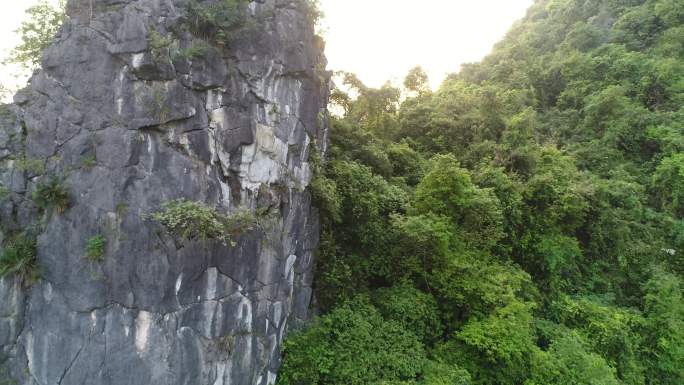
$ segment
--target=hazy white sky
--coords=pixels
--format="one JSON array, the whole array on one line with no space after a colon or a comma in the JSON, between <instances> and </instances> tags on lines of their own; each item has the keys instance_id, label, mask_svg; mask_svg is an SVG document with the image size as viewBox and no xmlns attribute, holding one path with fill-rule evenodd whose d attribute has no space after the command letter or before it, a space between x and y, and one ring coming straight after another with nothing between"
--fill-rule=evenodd
<instances>
[{"instance_id":1,"label":"hazy white sky","mask_svg":"<svg viewBox=\"0 0 684 385\"><path fill-rule=\"evenodd\" d=\"M0 0L2 4L0 7L0 59L5 59L10 49L17 45L19 40L17 36L14 32L19 26L24 18L24 13L27 8L37 3L37 0ZM25 76L14 76L22 73L21 69L15 66L6 66L0 65L0 83L14 89L26 82ZM47 0L52 3L57 4L59 0Z\"/></svg>"},{"instance_id":2,"label":"hazy white sky","mask_svg":"<svg viewBox=\"0 0 684 385\"><path fill-rule=\"evenodd\" d=\"M323 23L324 35L327 42L327 54L330 69L354 72L369 86L379 86L387 80L402 81L408 70L418 65L423 66L430 76L433 87L437 86L448 73L457 72L461 64L480 60L489 53L494 43L500 40L515 21L523 17L527 8L532 5L533 0L320 0L325 16Z\"/></svg>"},{"instance_id":3,"label":"hazy white sky","mask_svg":"<svg viewBox=\"0 0 684 385\"><path fill-rule=\"evenodd\" d=\"M354 72L369 86L379 86L387 80L401 81L409 69L417 65L423 66L430 76L433 87L437 86L446 74L458 71L461 64L481 60L491 49L494 43L501 39L514 21L522 17L534 0L320 0L325 16L322 27L327 43L327 53L330 69ZM18 42L14 33L23 18L25 9L34 4L38 0L2 0L0 16L0 52L3 58L7 51ZM9 74L18 72L16 68L1 68L0 73L0 83L14 87L25 79L14 80Z\"/></svg>"}]
</instances>

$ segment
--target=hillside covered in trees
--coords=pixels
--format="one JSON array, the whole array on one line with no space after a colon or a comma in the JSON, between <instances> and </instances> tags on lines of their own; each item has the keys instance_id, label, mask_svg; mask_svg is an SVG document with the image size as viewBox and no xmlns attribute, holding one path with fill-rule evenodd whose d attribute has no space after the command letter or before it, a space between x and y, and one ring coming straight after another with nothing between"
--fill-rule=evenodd
<instances>
[{"instance_id":1,"label":"hillside covered in trees","mask_svg":"<svg viewBox=\"0 0 684 385\"><path fill-rule=\"evenodd\" d=\"M324 162L318 163L312 189L324 223L314 285L320 315L310 328L294 333L286 343L279 385L427 384L528 385L576 384L677 385L684 384L684 302L681 295L684 263L684 2L675 0L538 0L483 62L467 65L431 93L425 74L418 68L408 75L403 90L388 85L376 90L365 86L352 74L341 75L348 93L336 89L333 102L343 114L331 122L331 147Z\"/></svg>"}]
</instances>

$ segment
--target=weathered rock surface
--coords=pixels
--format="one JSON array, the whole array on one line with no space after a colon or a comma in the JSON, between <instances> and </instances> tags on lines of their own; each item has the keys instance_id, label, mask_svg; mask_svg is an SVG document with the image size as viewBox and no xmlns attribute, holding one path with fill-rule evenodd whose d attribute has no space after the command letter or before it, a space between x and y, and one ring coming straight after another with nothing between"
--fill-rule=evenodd
<instances>
[{"instance_id":1,"label":"weathered rock surface","mask_svg":"<svg viewBox=\"0 0 684 385\"><path fill-rule=\"evenodd\" d=\"M248 13L253 26L230 45L215 46L197 57L184 54L198 40L182 28L186 0L70 0L67 7L70 17L54 43L44 54L43 69L35 74L28 88L16 95L14 104L0 110L0 184L11 193L0 205L0 237L29 228L39 228L38 257L43 279L28 289L12 278L0 279L0 352L11 377L21 384L165 384L272 384L275 379L283 336L292 324L307 317L312 281L312 253L318 242L318 226L306 187L312 178L308 161L314 143L325 149L328 78L320 41L315 36L301 0L258 0L250 3ZM192 242L175 239L146 217L166 201L181 198L203 202L227 213L246 209L265 213L259 229L238 236L235 246L210 241ZM29 198L37 183L53 176L64 177L72 205L62 214L42 215ZM87 240L98 233L106 236L105 261L95 264L84 259ZM173 40L168 46L153 50L148 41L153 30Z\"/></svg>"}]
</instances>

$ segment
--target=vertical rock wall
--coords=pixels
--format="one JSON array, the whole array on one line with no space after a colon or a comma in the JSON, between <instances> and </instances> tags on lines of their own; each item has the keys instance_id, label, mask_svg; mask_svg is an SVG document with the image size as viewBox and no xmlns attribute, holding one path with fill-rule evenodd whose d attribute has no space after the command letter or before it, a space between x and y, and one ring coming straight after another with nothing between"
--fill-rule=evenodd
<instances>
[{"instance_id":1,"label":"vertical rock wall","mask_svg":"<svg viewBox=\"0 0 684 385\"><path fill-rule=\"evenodd\" d=\"M281 342L288 327L306 316L311 294L312 255L318 241L318 224L306 188L312 176L308 160L315 142L324 151L328 84L322 44L314 35L303 0L256 0L249 4L247 28L235 40L193 53L202 43L184 28L187 0L69 0L69 17L55 43L45 52L42 70L33 76L30 86L15 97L15 104L0 110L0 184L9 192L0 204L0 239L31 228L38 233L38 258L43 278L27 289L15 278L0 279L0 362L20 384L237 384L271 385L276 379ZM238 236L234 246L209 241L191 242L172 237L147 217L167 201L181 198L205 203L227 213L245 209L260 213L261 227ZM72 203L64 213L41 214L30 197L37 184L54 176L63 177ZM106 238L105 256L101 264L84 259L87 241L99 233ZM154 41L154 35L167 39L161 46Z\"/></svg>"}]
</instances>

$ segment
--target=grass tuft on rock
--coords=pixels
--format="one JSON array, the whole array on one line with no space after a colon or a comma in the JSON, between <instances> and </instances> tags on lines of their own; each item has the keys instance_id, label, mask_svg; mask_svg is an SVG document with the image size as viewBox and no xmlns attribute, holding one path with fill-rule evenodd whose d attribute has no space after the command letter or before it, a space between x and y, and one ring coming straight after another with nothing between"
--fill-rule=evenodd
<instances>
[{"instance_id":1,"label":"grass tuft on rock","mask_svg":"<svg viewBox=\"0 0 684 385\"><path fill-rule=\"evenodd\" d=\"M40 277L40 271L36 257L37 254L35 237L22 233L10 239L6 244L3 251L0 254L0 277L16 276L25 286L29 286L37 281Z\"/></svg>"}]
</instances>

